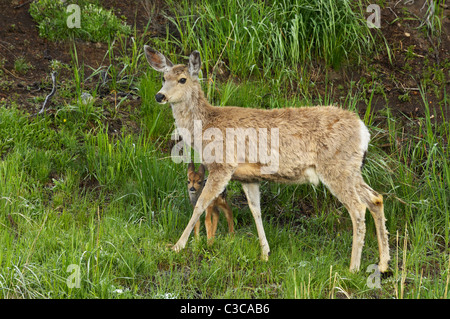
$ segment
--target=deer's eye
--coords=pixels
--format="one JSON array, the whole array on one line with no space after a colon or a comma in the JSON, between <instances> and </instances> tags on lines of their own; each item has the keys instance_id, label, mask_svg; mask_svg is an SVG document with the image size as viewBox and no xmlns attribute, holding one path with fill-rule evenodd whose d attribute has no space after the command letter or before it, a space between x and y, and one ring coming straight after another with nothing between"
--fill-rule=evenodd
<instances>
[{"instance_id":1,"label":"deer's eye","mask_svg":"<svg viewBox=\"0 0 450 319\"><path fill-rule=\"evenodd\" d=\"M182 84L186 83L186 78L181 78L178 82Z\"/></svg>"}]
</instances>

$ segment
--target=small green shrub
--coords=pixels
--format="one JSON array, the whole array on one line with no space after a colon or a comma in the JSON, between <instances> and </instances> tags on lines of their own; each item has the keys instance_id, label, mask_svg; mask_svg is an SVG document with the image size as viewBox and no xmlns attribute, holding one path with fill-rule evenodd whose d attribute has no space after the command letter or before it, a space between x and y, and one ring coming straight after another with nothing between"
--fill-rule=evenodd
<instances>
[{"instance_id":1,"label":"small green shrub","mask_svg":"<svg viewBox=\"0 0 450 319\"><path fill-rule=\"evenodd\" d=\"M14 69L17 73L22 74L26 74L28 71L29 70L33 68L31 64L24 58L26 57L18 57L14 62Z\"/></svg>"},{"instance_id":2,"label":"small green shrub","mask_svg":"<svg viewBox=\"0 0 450 319\"><path fill-rule=\"evenodd\" d=\"M120 20L111 10L107 10L97 5L85 0L77 1L80 8L80 28L75 27L70 28L67 23L68 18L73 12L67 9L67 5L60 1L48 0L39 0L31 3L29 12L33 19L37 22L40 36L52 40L61 40L73 37L88 41L99 42L106 42L112 37L118 33L130 34L131 28Z\"/></svg>"}]
</instances>

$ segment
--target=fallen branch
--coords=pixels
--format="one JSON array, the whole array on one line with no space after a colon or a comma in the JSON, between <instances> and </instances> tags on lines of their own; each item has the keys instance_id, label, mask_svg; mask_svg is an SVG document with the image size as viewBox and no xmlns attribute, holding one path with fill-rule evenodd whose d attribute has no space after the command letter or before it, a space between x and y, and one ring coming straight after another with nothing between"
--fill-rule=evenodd
<instances>
[{"instance_id":1,"label":"fallen branch","mask_svg":"<svg viewBox=\"0 0 450 319\"><path fill-rule=\"evenodd\" d=\"M56 71L53 71L51 74L53 85L53 86L52 90L50 94L46 96L45 100L41 109L38 113L39 114L43 113L45 109L46 105L53 95L55 94L56 90Z\"/></svg>"},{"instance_id":2,"label":"fallen branch","mask_svg":"<svg viewBox=\"0 0 450 319\"><path fill-rule=\"evenodd\" d=\"M35 0L30 0L26 1L20 4L15 6L14 9L18 9L34 1Z\"/></svg>"}]
</instances>

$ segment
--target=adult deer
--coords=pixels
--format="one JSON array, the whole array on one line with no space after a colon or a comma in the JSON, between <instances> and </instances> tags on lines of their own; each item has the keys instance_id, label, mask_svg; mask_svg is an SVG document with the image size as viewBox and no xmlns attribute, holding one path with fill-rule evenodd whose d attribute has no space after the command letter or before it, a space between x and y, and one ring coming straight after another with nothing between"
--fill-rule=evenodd
<instances>
[{"instance_id":1,"label":"adult deer","mask_svg":"<svg viewBox=\"0 0 450 319\"><path fill-rule=\"evenodd\" d=\"M259 181L266 180L282 183L301 183L310 182L317 185L321 181L347 209L351 217L353 228L353 239L350 266L351 271L359 270L365 231L365 212L368 207L375 221L380 257L379 270L384 273L388 268L389 257L388 234L386 230L382 196L373 190L365 183L361 174L362 161L367 151L370 135L367 128L357 115L347 110L332 106L323 106L296 108L286 108L267 110L236 107L212 107L205 97L198 79L201 63L199 52L195 51L190 55L188 65L175 65L162 54L145 45L144 50L149 63L155 70L164 73L163 86L155 96L157 103L170 103L176 125L184 141L188 141L200 153L204 154L208 147L210 155L202 159L210 173L202 193L198 199L192 217L177 243L173 246L173 250L178 251L184 248L190 234L201 215L209 204L222 193L230 180L236 180L241 182L256 224L263 259L267 260L270 252L261 217ZM265 154L259 153L260 157L256 159L250 150L265 144L270 150L276 165L269 165ZM212 130L215 132L214 140L209 133L209 138L215 142L215 153L211 154L211 146L190 142ZM233 143L240 138L236 132L250 132L243 142L245 147L245 154L235 151L240 146ZM201 123L201 130L196 133L196 123ZM271 130L271 139L264 133ZM221 154L217 154L219 150L226 150ZM262 134L249 134L256 131Z\"/></svg>"}]
</instances>

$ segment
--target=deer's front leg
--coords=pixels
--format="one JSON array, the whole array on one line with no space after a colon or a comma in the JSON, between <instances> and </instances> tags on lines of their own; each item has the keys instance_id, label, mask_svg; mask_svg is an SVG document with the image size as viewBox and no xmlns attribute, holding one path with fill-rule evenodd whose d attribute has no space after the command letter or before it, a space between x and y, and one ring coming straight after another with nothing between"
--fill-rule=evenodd
<instances>
[{"instance_id":1,"label":"deer's front leg","mask_svg":"<svg viewBox=\"0 0 450 319\"><path fill-rule=\"evenodd\" d=\"M215 169L210 171L207 181L201 194L197 201L193 214L188 224L177 243L171 248L177 252L184 248L191 233L196 223L199 219L201 215L213 200L219 196L223 191L231 178L233 170L220 167L215 167Z\"/></svg>"}]
</instances>

